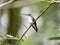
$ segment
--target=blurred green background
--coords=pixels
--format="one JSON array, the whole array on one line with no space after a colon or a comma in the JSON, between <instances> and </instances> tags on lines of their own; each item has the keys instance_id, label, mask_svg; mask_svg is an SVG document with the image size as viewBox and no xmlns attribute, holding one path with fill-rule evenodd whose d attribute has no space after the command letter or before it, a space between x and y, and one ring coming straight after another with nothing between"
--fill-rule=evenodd
<instances>
[{"instance_id":1,"label":"blurred green background","mask_svg":"<svg viewBox=\"0 0 60 45\"><path fill-rule=\"evenodd\" d=\"M30 13L35 19L41 14L42 10L46 8L47 5L48 7L50 3L46 2L40 2L29 4L27 3L29 3L28 1L25 6L25 3L22 3L22 1L26 1L24 0L14 0L13 4L10 4L10 5L3 8L0 8L0 34L3 36L5 36L7 34L11 35L15 37L19 37L20 38L24 32L29 26L30 25L28 21L28 18L27 17L22 15L22 14L26 13ZM24 41L21 41L19 45L60 45L60 36L59 38L60 34L60 4L58 3L59 4L54 4L40 17L37 21L38 32L34 32L36 31L32 28L30 28L28 32L27 32L23 38ZM10 40L6 39L4 40L3 38L2 39L0 35L0 41L1 39L0 44L1 45L15 45L17 41L15 40L10 39ZM0 0L0 4L4 3L5 2L10 0ZM55 40L54 38L51 40L48 39L52 37L57 37L58 39L59 40ZM15 7L14 3L15 4L17 5ZM16 2L17 2L19 3L15 3ZM33 1L35 0L31 0ZM21 1L21 3L19 2ZM10 7L12 8L9 8Z\"/></svg>"}]
</instances>

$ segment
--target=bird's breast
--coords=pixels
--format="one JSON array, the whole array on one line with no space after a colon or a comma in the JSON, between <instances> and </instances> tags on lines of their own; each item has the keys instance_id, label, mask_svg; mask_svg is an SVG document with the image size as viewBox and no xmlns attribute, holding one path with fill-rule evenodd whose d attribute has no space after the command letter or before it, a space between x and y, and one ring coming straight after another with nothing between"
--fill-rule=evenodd
<instances>
[{"instance_id":1,"label":"bird's breast","mask_svg":"<svg viewBox=\"0 0 60 45\"><path fill-rule=\"evenodd\" d=\"M31 17L28 17L29 24L30 23L32 23L33 22Z\"/></svg>"}]
</instances>

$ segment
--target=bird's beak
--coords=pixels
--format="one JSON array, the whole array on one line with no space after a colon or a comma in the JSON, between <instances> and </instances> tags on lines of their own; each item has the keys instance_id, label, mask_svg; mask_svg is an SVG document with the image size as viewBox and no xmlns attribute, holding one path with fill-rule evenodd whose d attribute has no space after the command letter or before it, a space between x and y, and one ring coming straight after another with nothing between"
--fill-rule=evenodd
<instances>
[{"instance_id":1,"label":"bird's beak","mask_svg":"<svg viewBox=\"0 0 60 45\"><path fill-rule=\"evenodd\" d=\"M29 15L27 14L21 14L27 16Z\"/></svg>"}]
</instances>

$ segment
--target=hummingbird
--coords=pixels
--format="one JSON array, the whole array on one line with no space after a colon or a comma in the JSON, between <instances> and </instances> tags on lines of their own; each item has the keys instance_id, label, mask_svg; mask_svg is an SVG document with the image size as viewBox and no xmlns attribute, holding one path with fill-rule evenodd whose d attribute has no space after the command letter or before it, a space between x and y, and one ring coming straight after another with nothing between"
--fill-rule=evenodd
<instances>
[{"instance_id":1,"label":"hummingbird","mask_svg":"<svg viewBox=\"0 0 60 45\"><path fill-rule=\"evenodd\" d=\"M38 32L37 24L36 24L36 21L35 18L31 14L22 14L28 16L28 17L30 24L32 24L31 26L34 28L35 31ZM33 24L32 23L33 23Z\"/></svg>"}]
</instances>

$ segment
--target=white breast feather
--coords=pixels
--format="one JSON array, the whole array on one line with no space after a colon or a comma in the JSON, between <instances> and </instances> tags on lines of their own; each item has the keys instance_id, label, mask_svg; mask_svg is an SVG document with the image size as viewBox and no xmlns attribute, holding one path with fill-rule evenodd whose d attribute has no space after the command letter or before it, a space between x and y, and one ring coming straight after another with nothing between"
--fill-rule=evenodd
<instances>
[{"instance_id":1,"label":"white breast feather","mask_svg":"<svg viewBox=\"0 0 60 45\"><path fill-rule=\"evenodd\" d=\"M30 23L32 23L33 22L31 17L28 17L29 24Z\"/></svg>"}]
</instances>

